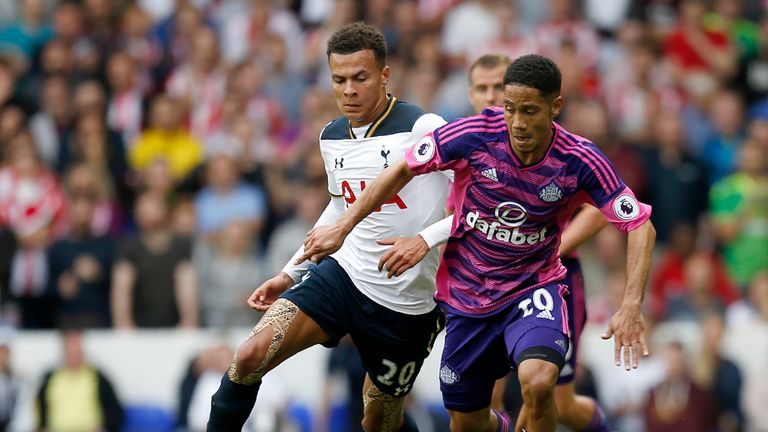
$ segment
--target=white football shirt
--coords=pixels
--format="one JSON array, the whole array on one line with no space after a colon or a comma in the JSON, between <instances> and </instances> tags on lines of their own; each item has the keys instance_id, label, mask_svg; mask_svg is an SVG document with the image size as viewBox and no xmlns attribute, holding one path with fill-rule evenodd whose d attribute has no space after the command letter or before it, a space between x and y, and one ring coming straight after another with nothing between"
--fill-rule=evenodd
<instances>
[{"instance_id":1,"label":"white football shirt","mask_svg":"<svg viewBox=\"0 0 768 432\"><path fill-rule=\"evenodd\" d=\"M421 262L398 277L386 278L386 270L378 271L379 258L391 247L376 244L379 239L416 236L421 230L443 218L450 173L437 172L432 174L416 177L379 209L360 222L347 237L341 249L332 255L345 270L360 291L377 303L395 311L412 315L427 313L434 308L435 279L439 258L437 249L431 250ZM346 118L337 119L326 126L321 135L320 148L327 172L329 192L336 196L343 196L347 207L356 201L362 192L384 168L400 160L421 137L446 123L440 116L424 112L419 108L391 97L388 106L382 116L369 125L358 128L351 128Z\"/></svg>"}]
</instances>

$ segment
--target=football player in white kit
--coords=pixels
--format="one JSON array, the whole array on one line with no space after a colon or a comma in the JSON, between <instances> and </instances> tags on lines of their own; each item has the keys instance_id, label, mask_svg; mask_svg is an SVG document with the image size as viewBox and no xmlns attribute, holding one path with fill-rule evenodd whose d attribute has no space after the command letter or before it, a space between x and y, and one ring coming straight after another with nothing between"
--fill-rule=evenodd
<instances>
[{"instance_id":1,"label":"football player in white kit","mask_svg":"<svg viewBox=\"0 0 768 432\"><path fill-rule=\"evenodd\" d=\"M358 349L367 372L363 390L364 410L363 428L367 431L416 431L416 426L403 411L404 401L437 335L444 326L444 316L433 300L439 256L435 248L411 271L401 277L389 279L378 270L378 262L389 246L376 243L378 238L422 236L431 245L447 235L450 224L430 226L443 218L449 178L440 173L419 177L366 218L349 236L340 250L311 269L308 261L296 266L293 261L304 254L303 245L279 274L256 289L248 301L251 306L266 313L237 351L232 364L213 397L208 431L240 431L254 405L262 377L284 360L313 345L335 346L344 335L350 334ZM329 39L327 51L336 102L343 116L328 124L321 133L320 148L326 168L331 201L315 226L333 223L382 170L402 158L419 138L445 123L441 117L399 100L386 92L390 71L386 63L386 45L382 33L361 22L342 27Z\"/></svg>"}]
</instances>

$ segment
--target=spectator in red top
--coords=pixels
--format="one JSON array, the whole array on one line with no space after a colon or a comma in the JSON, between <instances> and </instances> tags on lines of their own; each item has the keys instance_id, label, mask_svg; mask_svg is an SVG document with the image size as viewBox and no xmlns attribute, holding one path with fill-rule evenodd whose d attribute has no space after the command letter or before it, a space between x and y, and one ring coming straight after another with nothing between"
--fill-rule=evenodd
<instances>
[{"instance_id":1,"label":"spectator in red top","mask_svg":"<svg viewBox=\"0 0 768 432\"><path fill-rule=\"evenodd\" d=\"M739 296L731 282L728 278L721 259L715 254L700 251L696 252L694 243L696 238L696 231L689 225L681 224L676 226L671 235L669 246L657 263L650 281L650 300L651 312L654 317L660 318L665 316L670 299L684 295L689 285L686 280L685 271L686 263L691 256L698 255L705 257L709 261L713 279L712 294L722 305L726 306L736 300Z\"/></svg>"},{"instance_id":2,"label":"spectator in red top","mask_svg":"<svg viewBox=\"0 0 768 432\"><path fill-rule=\"evenodd\" d=\"M11 263L10 289L21 310L21 327L26 328L47 328L51 326L51 304L46 295L48 268L46 257L46 250L51 243L65 233L67 226L65 197L53 173L43 165L36 151L33 138L28 132L22 131L9 141L4 152L5 164L0 170L0 226L9 228L16 236L18 247Z\"/></svg>"},{"instance_id":3,"label":"spectator in red top","mask_svg":"<svg viewBox=\"0 0 768 432\"><path fill-rule=\"evenodd\" d=\"M737 57L728 35L720 30L706 29L703 24L703 19L706 12L706 6L702 0L683 0L680 5L677 28L667 36L664 42L664 54L673 64L679 82L685 85L688 90L696 94L705 93L714 89L718 79L731 78L737 69Z\"/></svg>"}]
</instances>

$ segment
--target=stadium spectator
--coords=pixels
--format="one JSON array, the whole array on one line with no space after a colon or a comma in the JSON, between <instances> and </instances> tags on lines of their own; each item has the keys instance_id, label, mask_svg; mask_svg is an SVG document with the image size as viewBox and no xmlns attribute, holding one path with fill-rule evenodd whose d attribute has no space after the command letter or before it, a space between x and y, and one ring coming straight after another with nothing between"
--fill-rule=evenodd
<instances>
[{"instance_id":1,"label":"stadium spectator","mask_svg":"<svg viewBox=\"0 0 768 432\"><path fill-rule=\"evenodd\" d=\"M58 166L61 173L65 172L69 166L79 163L85 163L95 170L100 171L109 175L107 188L123 200L130 196L128 189L128 169L122 137L118 134L108 129L103 114L95 112L85 112L78 117L73 131L64 147L60 148Z\"/></svg>"},{"instance_id":2,"label":"stadium spectator","mask_svg":"<svg viewBox=\"0 0 768 432\"><path fill-rule=\"evenodd\" d=\"M101 82L95 79L88 79L82 81L76 86L74 91L73 106L76 115L93 114L98 114L103 116L107 108L107 97L105 88ZM112 133L117 132L110 127L107 129Z\"/></svg>"},{"instance_id":3,"label":"stadium spectator","mask_svg":"<svg viewBox=\"0 0 768 432\"><path fill-rule=\"evenodd\" d=\"M714 292L715 278L710 256L706 253L694 253L686 259L684 267L684 288L676 294L672 294L667 303L666 312L663 319L671 321L682 321L699 322L704 318L706 313L712 310L723 313L725 309L725 305L719 301Z\"/></svg>"},{"instance_id":4,"label":"stadium spectator","mask_svg":"<svg viewBox=\"0 0 768 432\"><path fill-rule=\"evenodd\" d=\"M30 63L40 49L53 35L53 30L46 19L46 2L43 0L23 0L19 2L20 4L20 15L18 20L0 29L0 52L3 52L18 56L26 63Z\"/></svg>"},{"instance_id":5,"label":"stadium spectator","mask_svg":"<svg viewBox=\"0 0 768 432\"><path fill-rule=\"evenodd\" d=\"M186 431L204 431L210 410L210 397L215 391L222 373L226 371L229 366L234 353L230 347L222 344L204 348L192 359L179 387L179 402L177 426Z\"/></svg>"},{"instance_id":6,"label":"stadium spectator","mask_svg":"<svg viewBox=\"0 0 768 432\"><path fill-rule=\"evenodd\" d=\"M735 171L738 164L738 152L746 136L743 101L741 97L737 92L730 90L722 90L714 93L711 97L711 103L709 109L709 117L712 121L713 128L701 151L702 158L710 173L708 180L712 184Z\"/></svg>"},{"instance_id":7,"label":"stadium spectator","mask_svg":"<svg viewBox=\"0 0 768 432\"><path fill-rule=\"evenodd\" d=\"M228 155L222 154L210 160L206 166L206 185L198 194L195 199L198 233L210 241L215 239L229 222L242 222L248 225L248 229L251 234L257 236L262 228L264 221L266 203L264 193L260 188L244 182L236 160Z\"/></svg>"},{"instance_id":8,"label":"stadium spectator","mask_svg":"<svg viewBox=\"0 0 768 432\"><path fill-rule=\"evenodd\" d=\"M79 163L71 166L64 177L65 188L70 197L76 195L93 198L94 212L91 222L91 235L96 236L108 235L117 239L124 231L123 205L116 195L112 185L111 176L101 167L95 167L87 163Z\"/></svg>"},{"instance_id":9,"label":"stadium spectator","mask_svg":"<svg viewBox=\"0 0 768 432\"><path fill-rule=\"evenodd\" d=\"M693 358L691 369L691 379L701 387L708 390L713 400L717 415L717 422L719 430L725 432L736 432L744 429L744 420L741 403L743 376L741 369L723 353L722 345L725 328L724 316L714 309L704 313L700 320L702 345L699 354Z\"/></svg>"},{"instance_id":10,"label":"stadium spectator","mask_svg":"<svg viewBox=\"0 0 768 432\"><path fill-rule=\"evenodd\" d=\"M181 110L189 115L189 130L196 139L203 140L216 129L220 120L218 116L226 82L226 78L220 58L218 40L215 32L212 28L202 27L192 36L189 57L170 73L166 87L166 93L177 101Z\"/></svg>"},{"instance_id":11,"label":"stadium spectator","mask_svg":"<svg viewBox=\"0 0 768 432\"><path fill-rule=\"evenodd\" d=\"M194 269L191 263L191 246L189 241L176 236L170 229L168 206L164 197L148 191L137 198L135 210L139 233L124 240L120 248L112 276L111 302L112 320L114 327L121 329L171 327L196 327L198 323L198 297Z\"/></svg>"},{"instance_id":12,"label":"stadium spectator","mask_svg":"<svg viewBox=\"0 0 768 432\"><path fill-rule=\"evenodd\" d=\"M717 238L723 248L724 258L731 276L743 291L746 286L759 271L768 269L768 256L765 252L768 248L768 174L768 150L751 141L746 141L739 152L739 170L715 184L710 191L710 208Z\"/></svg>"},{"instance_id":13,"label":"stadium spectator","mask_svg":"<svg viewBox=\"0 0 768 432\"><path fill-rule=\"evenodd\" d=\"M0 223L10 228L16 236L18 247L11 264L11 293L21 306L21 326L25 328L49 328L52 324L52 315L51 303L46 291L48 269L45 252L51 243L65 234L67 227L67 215L66 198L54 173L44 167L37 155L33 138L28 132L22 132L13 138L4 151L6 162L0 170Z\"/></svg>"},{"instance_id":14,"label":"stadium spectator","mask_svg":"<svg viewBox=\"0 0 768 432\"><path fill-rule=\"evenodd\" d=\"M707 189L710 172L702 160L686 148L683 121L679 113L668 110L661 110L653 116L651 140L644 153L644 171L646 180L648 203L653 206L652 220L657 228L658 241L665 246L672 238L674 232L680 224L698 228L699 219L705 214L707 207Z\"/></svg>"},{"instance_id":15,"label":"stadium spectator","mask_svg":"<svg viewBox=\"0 0 768 432\"><path fill-rule=\"evenodd\" d=\"M654 319L663 319L669 312L670 302L676 302L678 306L691 295L689 282L687 278L690 272L686 270L687 263L692 256L696 254L699 261L707 261L697 270L702 269L711 276L712 280L705 283L712 284L712 294L718 304L727 306L737 299L740 294L733 285L728 276L727 271L721 257L717 253L696 249L696 230L691 225L679 225L673 228L671 240L658 259L653 273L650 280L650 311ZM696 275L692 275L695 279L699 280Z\"/></svg>"},{"instance_id":16,"label":"stadium spectator","mask_svg":"<svg viewBox=\"0 0 768 432\"><path fill-rule=\"evenodd\" d=\"M107 110L107 120L110 127L122 134L123 141L129 145L133 144L141 132L143 118L144 102L140 79L141 79L139 66L136 64L136 60L127 53L118 51L109 56L106 70L109 83L111 96Z\"/></svg>"},{"instance_id":17,"label":"stadium spectator","mask_svg":"<svg viewBox=\"0 0 768 432\"><path fill-rule=\"evenodd\" d=\"M62 350L62 363L45 374L37 394L38 414L38 430L61 431L70 431L103 430L109 432L119 432L122 423L123 413L122 407L112 384L101 370L87 362L82 344L83 334L78 330L67 330L61 334Z\"/></svg>"},{"instance_id":18,"label":"stadium spectator","mask_svg":"<svg viewBox=\"0 0 768 432\"><path fill-rule=\"evenodd\" d=\"M664 353L667 372L665 379L651 390L645 402L644 411L645 424L648 430L656 432L697 432L713 430L717 427L717 411L715 402L707 391L691 380L690 374L689 361L682 345L678 342L673 342L664 348Z\"/></svg>"},{"instance_id":19,"label":"stadium spectator","mask_svg":"<svg viewBox=\"0 0 768 432\"><path fill-rule=\"evenodd\" d=\"M35 139L40 156L46 165L51 168L59 166L58 164L61 148L66 146L66 139L73 127L73 113L71 109L71 103L72 97L68 79L62 75L54 74L45 79L42 83L41 98L41 109L31 117L29 127Z\"/></svg>"},{"instance_id":20,"label":"stadium spectator","mask_svg":"<svg viewBox=\"0 0 768 432\"><path fill-rule=\"evenodd\" d=\"M328 197L323 193L326 186L324 179L304 179L302 184L295 188L294 199L294 216L280 223L273 231L266 250L266 274L275 274L280 271L286 262L292 257L295 252L293 245L302 243L307 233L313 226L328 203Z\"/></svg>"},{"instance_id":21,"label":"stadium spectator","mask_svg":"<svg viewBox=\"0 0 768 432\"><path fill-rule=\"evenodd\" d=\"M255 313L247 306L247 300L254 288L263 282L266 278L260 262L256 257L254 245L254 226L246 220L233 220L224 224L214 242L198 242L193 258L200 289L201 324L207 327L223 329L247 327L259 318L261 314Z\"/></svg>"},{"instance_id":22,"label":"stadium spectator","mask_svg":"<svg viewBox=\"0 0 768 432\"><path fill-rule=\"evenodd\" d=\"M678 25L664 40L663 48L665 57L672 63L675 81L688 92L694 95L703 95L711 92L716 88L718 79L730 79L735 74L737 65L737 55L728 34L719 29L705 29L703 19L707 9L706 3L702 0L682 0L679 7Z\"/></svg>"},{"instance_id":23,"label":"stadium spectator","mask_svg":"<svg viewBox=\"0 0 768 432\"><path fill-rule=\"evenodd\" d=\"M763 270L755 275L750 284L744 297L731 304L726 312L726 324L734 329L746 326L751 326L762 323L768 323L768 270Z\"/></svg>"},{"instance_id":24,"label":"stadium spectator","mask_svg":"<svg viewBox=\"0 0 768 432\"><path fill-rule=\"evenodd\" d=\"M48 252L49 282L49 291L56 300L56 325L60 328L106 328L111 326L109 303L111 275L116 246L115 239L102 235L93 236L92 229L99 197L96 191L89 193L85 190L79 189L72 192L69 198L70 228L68 236L53 243Z\"/></svg>"},{"instance_id":25,"label":"stadium spectator","mask_svg":"<svg viewBox=\"0 0 768 432\"><path fill-rule=\"evenodd\" d=\"M183 178L199 165L202 160L203 149L199 141L184 130L181 123L180 106L176 101L165 95L159 95L153 99L150 110L150 127L141 134L134 145L130 147L128 153L130 165L134 170L141 171L157 159L165 159L168 163L174 178L178 180Z\"/></svg>"}]
</instances>

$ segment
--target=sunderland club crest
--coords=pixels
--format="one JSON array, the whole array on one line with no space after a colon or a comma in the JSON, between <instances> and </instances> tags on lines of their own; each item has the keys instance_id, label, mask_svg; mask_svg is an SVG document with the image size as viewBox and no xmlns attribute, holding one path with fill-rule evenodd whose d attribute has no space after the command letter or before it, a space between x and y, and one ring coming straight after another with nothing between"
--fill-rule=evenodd
<instances>
[{"instance_id":1,"label":"sunderland club crest","mask_svg":"<svg viewBox=\"0 0 768 432\"><path fill-rule=\"evenodd\" d=\"M539 192L539 196L542 201L550 203L555 202L561 199L563 194L561 188L554 182L552 182L542 188Z\"/></svg>"}]
</instances>

